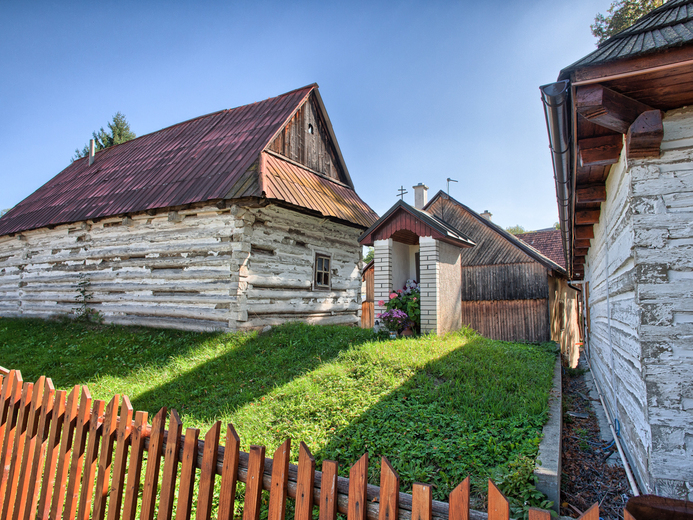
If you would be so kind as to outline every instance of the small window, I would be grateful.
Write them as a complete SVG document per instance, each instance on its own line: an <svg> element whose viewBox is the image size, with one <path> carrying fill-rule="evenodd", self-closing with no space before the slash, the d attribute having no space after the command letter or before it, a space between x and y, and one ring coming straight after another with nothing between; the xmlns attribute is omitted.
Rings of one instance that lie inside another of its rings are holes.
<svg viewBox="0 0 693 520"><path fill-rule="evenodd" d="M315 261L314 284L314 289L329 289L331 280L330 265L331 260L329 256L320 254L316 254Z"/></svg>
<svg viewBox="0 0 693 520"><path fill-rule="evenodd" d="M313 133L314 135L314 129L312 124L309 124L308 127L308 133L312 135Z"/></svg>

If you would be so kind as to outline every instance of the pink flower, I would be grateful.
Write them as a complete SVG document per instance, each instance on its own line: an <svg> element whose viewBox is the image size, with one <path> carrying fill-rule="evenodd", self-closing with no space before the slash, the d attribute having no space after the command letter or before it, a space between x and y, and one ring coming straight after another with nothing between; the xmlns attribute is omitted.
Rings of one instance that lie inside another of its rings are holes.
<svg viewBox="0 0 693 520"><path fill-rule="evenodd" d="M398 296L398 294L394 292L392 293L390 293L389 298L392 299L397 298Z"/></svg>
<svg viewBox="0 0 693 520"><path fill-rule="evenodd" d="M418 298L414 297L413 296L412 301L417 301L417 299Z"/></svg>
<svg viewBox="0 0 693 520"><path fill-rule="evenodd" d="M384 306L385 304L384 300L379 300L378 303L379 306Z"/></svg>
<svg viewBox="0 0 693 520"><path fill-rule="evenodd" d="M399 290L395 291L400 294L402 294L402 290L401 289Z"/></svg>

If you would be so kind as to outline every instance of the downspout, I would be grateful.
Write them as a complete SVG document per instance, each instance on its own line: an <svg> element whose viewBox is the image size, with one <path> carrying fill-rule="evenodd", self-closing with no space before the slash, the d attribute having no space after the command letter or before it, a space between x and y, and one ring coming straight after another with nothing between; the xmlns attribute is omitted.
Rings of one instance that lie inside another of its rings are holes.
<svg viewBox="0 0 693 520"><path fill-rule="evenodd" d="M572 255L572 221L570 197L571 177L571 146L569 102L570 98L570 84L568 80L565 80L546 85L540 87L545 114L554 171L558 208L562 240L569 278L573 276Z"/></svg>

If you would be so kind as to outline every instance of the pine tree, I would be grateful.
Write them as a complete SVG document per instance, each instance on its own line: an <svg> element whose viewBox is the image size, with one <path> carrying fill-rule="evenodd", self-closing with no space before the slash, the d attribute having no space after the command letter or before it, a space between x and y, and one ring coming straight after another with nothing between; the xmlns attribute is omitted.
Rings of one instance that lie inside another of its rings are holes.
<svg viewBox="0 0 693 520"><path fill-rule="evenodd" d="M606 15L599 13L595 16L595 23L590 26L592 34L599 39L597 46L614 35L626 29L635 23L638 19L664 3L663 0L616 0L610 5Z"/></svg>
<svg viewBox="0 0 693 520"><path fill-rule="evenodd" d="M113 117L112 121L107 124L109 131L105 131L102 126L98 132L93 132L93 137L95 141L95 147L96 151L102 150L111 146L123 143L135 138L136 134L131 131L129 124L125 117L121 112L117 112ZM73 160L89 155L89 146L87 143L82 150L76 149Z"/></svg>

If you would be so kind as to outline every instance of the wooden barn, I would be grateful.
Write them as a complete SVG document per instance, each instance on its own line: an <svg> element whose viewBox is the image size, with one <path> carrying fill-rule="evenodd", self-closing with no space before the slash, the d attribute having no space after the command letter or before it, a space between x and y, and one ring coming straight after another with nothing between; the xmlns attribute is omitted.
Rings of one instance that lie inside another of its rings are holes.
<svg viewBox="0 0 693 520"><path fill-rule="evenodd" d="M73 163L0 219L0 317L48 317L69 315L75 307L76 285L82 279L88 284L89 304L107 323L130 324L198 330L231 330L263 327L294 319L317 323L358 323L360 308L359 234L377 219L377 215L357 196L316 84L271 99L193 119L98 152Z"/></svg>
<svg viewBox="0 0 693 520"><path fill-rule="evenodd" d="M465 239L465 244L458 243L455 258L451 250L445 255L440 255L438 264L432 267L440 272L447 269L441 259L447 255L447 264L455 263L455 279L448 272L444 285L438 292L446 291L444 297L438 296L439 319L452 308L459 315L458 326L468 325L487 337L500 340L537 342L553 340L560 342L565 359L572 364L576 363L580 336L578 319L579 307L578 291L568 285L565 269L561 266L562 248L550 257L491 222L489 214L480 215L441 191L426 204L426 185L414 186L416 203L421 209L408 208L432 218L454 234ZM378 300L384 293L401 287L402 276L391 275L392 281L389 287L379 287L384 272L394 272L404 253L413 258L408 276L416 279L426 286L426 272L422 267L426 253L423 242L427 232L417 234L415 224L411 230L403 231L392 224L394 214L390 210L360 238L362 245L375 245L374 272L374 300ZM560 232L556 231L550 240L543 240L541 245L550 251L558 238L560 246ZM409 246L407 252L398 244L403 242ZM453 325L441 331L439 326L437 332L455 329ZM422 330L426 330L422 310ZM378 234L372 233L373 228L381 230ZM375 315L383 311L376 306ZM422 307L424 303L424 287L422 291ZM369 276L367 272L363 276L366 281ZM393 208L404 204L399 201Z"/></svg>

